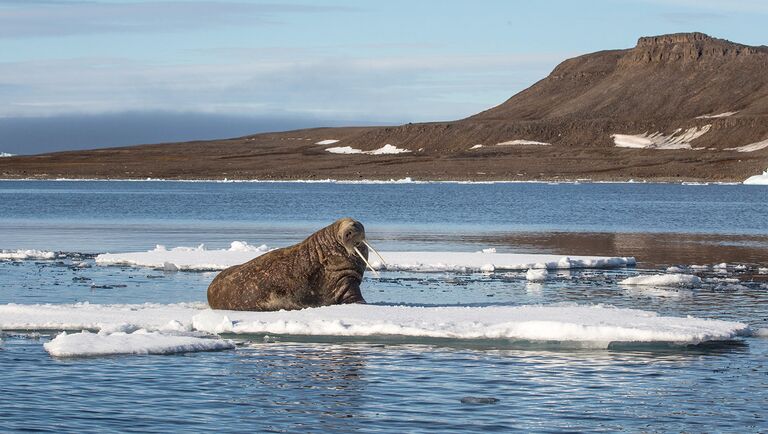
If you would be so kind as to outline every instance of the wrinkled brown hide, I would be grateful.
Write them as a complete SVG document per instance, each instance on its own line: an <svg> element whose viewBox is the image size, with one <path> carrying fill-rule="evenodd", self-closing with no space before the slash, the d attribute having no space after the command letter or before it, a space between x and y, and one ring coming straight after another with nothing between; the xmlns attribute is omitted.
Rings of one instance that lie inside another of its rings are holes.
<svg viewBox="0 0 768 434"><path fill-rule="evenodd" d="M316 232L299 244L266 253L246 263L228 268L217 275L208 288L208 303L212 309L259 311L290 310L348 303L365 303L360 290L360 285L366 265L350 248L355 245L367 259L368 251L365 245L358 242L365 237L363 225L351 218L343 218Z"/></svg>

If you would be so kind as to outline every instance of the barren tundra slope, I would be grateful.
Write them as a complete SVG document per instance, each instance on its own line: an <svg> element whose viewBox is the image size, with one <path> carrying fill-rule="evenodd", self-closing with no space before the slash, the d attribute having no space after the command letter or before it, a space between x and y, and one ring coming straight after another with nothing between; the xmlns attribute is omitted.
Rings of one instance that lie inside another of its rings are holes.
<svg viewBox="0 0 768 434"><path fill-rule="evenodd" d="M639 179L666 181L739 181L768 168L768 48L742 45L696 33L641 37L634 48L593 53L563 61L550 75L496 107L459 121L412 124L389 127L325 128L264 134L224 140L165 144L5 158L0 159L0 178L98 178L325 179L384 179L410 177L417 179L454 180L546 180L571 179L616 180Z"/></svg>

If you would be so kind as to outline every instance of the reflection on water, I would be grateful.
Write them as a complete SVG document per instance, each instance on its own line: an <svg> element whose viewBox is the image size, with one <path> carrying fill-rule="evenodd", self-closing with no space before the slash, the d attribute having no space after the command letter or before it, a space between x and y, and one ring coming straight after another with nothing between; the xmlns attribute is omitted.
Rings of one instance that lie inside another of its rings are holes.
<svg viewBox="0 0 768 434"><path fill-rule="evenodd" d="M100 431L107 428L131 431L196 431L204 428L225 432L249 431L354 432L360 431L453 432L525 430L629 431L752 431L765 426L764 407L768 394L765 358L756 362L755 357L768 351L766 340L750 339L748 346L701 349L693 351L588 351L479 350L415 345L328 344L306 343L258 343L242 346L234 351L173 356L119 357L59 361L45 356L38 342L6 336L0 355L0 368L6 373L0 430L31 429L58 426L77 432ZM466 397L485 397L487 404L467 404Z"/></svg>

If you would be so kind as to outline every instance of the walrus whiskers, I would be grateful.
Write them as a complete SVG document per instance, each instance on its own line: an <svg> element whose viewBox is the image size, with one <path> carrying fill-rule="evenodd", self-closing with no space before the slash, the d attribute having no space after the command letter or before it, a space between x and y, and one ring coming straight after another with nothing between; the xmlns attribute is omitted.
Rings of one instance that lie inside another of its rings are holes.
<svg viewBox="0 0 768 434"><path fill-rule="evenodd" d="M385 265L388 263L386 261L379 252L368 243L364 240L361 241L367 246L369 250L373 251L379 258L384 266Z"/></svg>
<svg viewBox="0 0 768 434"><path fill-rule="evenodd" d="M380 278L380 276L378 272L374 269L359 250L357 247L353 247L354 250L357 254L364 262L370 269L374 275L378 278Z"/></svg>

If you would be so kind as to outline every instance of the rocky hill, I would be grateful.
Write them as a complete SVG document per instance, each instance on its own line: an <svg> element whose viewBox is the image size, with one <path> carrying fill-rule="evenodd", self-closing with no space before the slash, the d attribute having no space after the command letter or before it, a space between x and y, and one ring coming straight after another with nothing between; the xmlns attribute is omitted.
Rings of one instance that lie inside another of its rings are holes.
<svg viewBox="0 0 768 434"><path fill-rule="evenodd" d="M411 124L392 127L318 129L258 135L219 141L167 144L0 159L0 177L227 178L289 179L335 178L340 179L377 178L456 179L488 180L565 179L623 180L628 179L720 181L737 181L768 168L768 47L745 46L695 32L640 38L634 48L598 52L565 60L547 77L495 107L465 119L450 122Z"/></svg>

